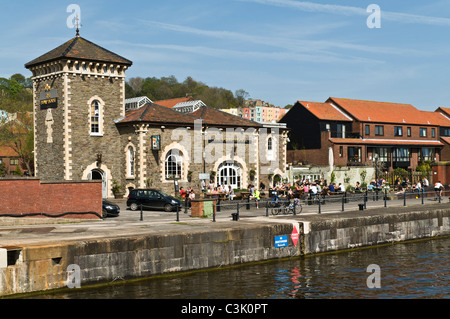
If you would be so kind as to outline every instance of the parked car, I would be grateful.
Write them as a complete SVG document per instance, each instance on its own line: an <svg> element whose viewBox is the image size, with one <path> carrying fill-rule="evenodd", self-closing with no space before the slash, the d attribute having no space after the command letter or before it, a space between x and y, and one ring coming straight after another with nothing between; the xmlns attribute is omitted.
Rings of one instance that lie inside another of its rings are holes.
<svg viewBox="0 0 450 319"><path fill-rule="evenodd" d="M104 218L109 217L111 216L116 217L118 216L120 212L120 208L119 206L104 199L102 201L102 217Z"/></svg>
<svg viewBox="0 0 450 319"><path fill-rule="evenodd" d="M141 203L142 207L148 209L163 210L167 212L174 211L177 206L181 208L181 201L167 194L162 191L153 189L135 189L131 190L127 200L127 205L130 209L134 211L140 208Z"/></svg>

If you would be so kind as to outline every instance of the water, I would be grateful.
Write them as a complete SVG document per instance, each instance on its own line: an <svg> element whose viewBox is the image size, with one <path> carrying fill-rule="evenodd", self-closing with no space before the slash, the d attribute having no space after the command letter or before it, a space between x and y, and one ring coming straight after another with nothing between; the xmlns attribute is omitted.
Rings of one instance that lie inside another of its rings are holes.
<svg viewBox="0 0 450 319"><path fill-rule="evenodd" d="M398 298L450 298L450 238L442 238L415 242L398 244L323 255L228 268L211 271L204 271L188 274L130 282L89 289L73 289L51 294L36 296L40 298L93 299L100 298L105 299L116 298L139 299L144 298L157 299L248 299L307 299L322 298L326 299L367 298L393 299ZM380 288L367 288L367 278L373 274L367 271L367 267L372 264L380 265Z"/></svg>

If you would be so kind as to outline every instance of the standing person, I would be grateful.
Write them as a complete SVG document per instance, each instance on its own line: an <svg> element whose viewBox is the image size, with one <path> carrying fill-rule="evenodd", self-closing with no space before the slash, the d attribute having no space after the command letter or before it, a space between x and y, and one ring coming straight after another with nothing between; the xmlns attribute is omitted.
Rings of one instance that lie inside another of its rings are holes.
<svg viewBox="0 0 450 319"><path fill-rule="evenodd" d="M254 198L256 201L256 206L257 210L259 208L258 204L259 204L260 197L260 193L258 189L256 188L253 189L252 198Z"/></svg>
<svg viewBox="0 0 450 319"><path fill-rule="evenodd" d="M201 192L204 193L206 192L206 185L205 180L201 180Z"/></svg>

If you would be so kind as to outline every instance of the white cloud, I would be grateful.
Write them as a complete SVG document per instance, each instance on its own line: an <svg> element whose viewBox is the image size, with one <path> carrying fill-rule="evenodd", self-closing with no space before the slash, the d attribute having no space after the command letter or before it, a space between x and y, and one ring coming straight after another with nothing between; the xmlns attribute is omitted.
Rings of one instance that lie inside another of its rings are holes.
<svg viewBox="0 0 450 319"><path fill-rule="evenodd" d="M286 0L239 0L237 1L249 2L253 2L268 5L272 5L282 7L294 8L302 11L311 12L317 12L347 15L369 16L366 10L367 9L358 7L315 3L302 1ZM450 26L450 19L448 18L425 16L403 13L385 11L381 7L381 15L382 19L403 23L424 24L442 26Z"/></svg>

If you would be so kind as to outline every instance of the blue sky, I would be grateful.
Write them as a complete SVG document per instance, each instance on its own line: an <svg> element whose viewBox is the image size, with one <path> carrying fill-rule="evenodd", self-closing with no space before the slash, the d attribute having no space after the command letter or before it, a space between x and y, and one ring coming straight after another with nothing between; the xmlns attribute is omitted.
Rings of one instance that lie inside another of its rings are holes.
<svg viewBox="0 0 450 319"><path fill-rule="evenodd" d="M173 75L181 82L188 76L207 84L232 90L244 89L254 98L258 98L283 107L298 100L325 101L329 96L403 103L409 103L423 110L434 110L440 106L450 106L450 40L450 0L413 1L341 0L300 1L292 0L182 0L118 1L114 0L68 1L2 1L0 5L0 77L9 77L16 72L31 76L24 64L74 37L76 30L68 28L66 20L72 14L66 10L69 4L77 4L81 10L81 36L133 61L133 65L127 72L128 77L158 77ZM381 10L381 28L369 28L366 21L370 15L366 9L371 4L377 4Z"/></svg>

